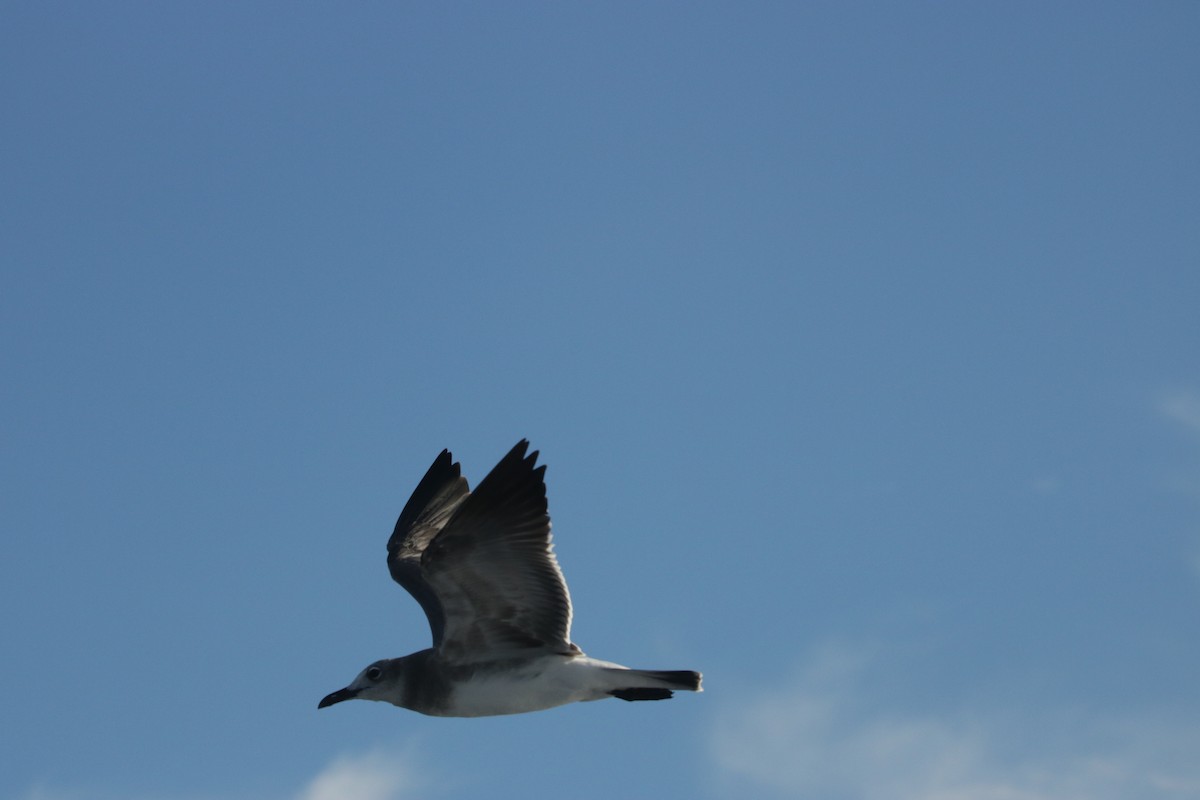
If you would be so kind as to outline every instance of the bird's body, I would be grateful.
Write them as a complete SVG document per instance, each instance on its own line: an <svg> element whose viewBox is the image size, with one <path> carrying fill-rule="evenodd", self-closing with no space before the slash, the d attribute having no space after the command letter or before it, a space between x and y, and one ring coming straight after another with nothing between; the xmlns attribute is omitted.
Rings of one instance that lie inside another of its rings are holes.
<svg viewBox="0 0 1200 800"><path fill-rule="evenodd" d="M668 699L674 690L702 691L698 672L636 670L587 657L570 639L571 607L566 585L552 550L542 467L534 467L538 453L524 455L529 443L523 440L506 455L472 494L448 451L443 451L425 475L402 512L388 545L388 565L393 578L411 593L427 614L435 646L401 658L378 661L364 669L350 685L323 698L319 708L354 698L384 701L429 715L470 717L521 713L614 696L628 701Z"/></svg>
<svg viewBox="0 0 1200 800"><path fill-rule="evenodd" d="M384 676L378 687L366 687L355 697L380 700L433 716L471 717L515 714L542 710L574 702L597 700L630 688L630 683L655 684L648 691L664 693L667 687L681 688L681 681L640 675L632 680L629 676L633 671L619 665L601 661L582 655L560 655L550 654L470 665L443 663L432 648L401 658L378 663ZM682 683L693 681L689 672Z"/></svg>

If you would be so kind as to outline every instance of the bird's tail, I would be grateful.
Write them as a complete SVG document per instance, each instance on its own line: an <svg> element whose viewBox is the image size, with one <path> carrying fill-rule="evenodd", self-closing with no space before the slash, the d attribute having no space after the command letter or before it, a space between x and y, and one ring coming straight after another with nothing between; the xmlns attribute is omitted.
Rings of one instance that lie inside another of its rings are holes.
<svg viewBox="0 0 1200 800"><path fill-rule="evenodd" d="M657 700L668 699L673 696L673 690L681 690L702 692L702 673L687 670L663 671L624 669L615 669L611 672L619 673L621 686L607 692L612 696L628 701Z"/></svg>

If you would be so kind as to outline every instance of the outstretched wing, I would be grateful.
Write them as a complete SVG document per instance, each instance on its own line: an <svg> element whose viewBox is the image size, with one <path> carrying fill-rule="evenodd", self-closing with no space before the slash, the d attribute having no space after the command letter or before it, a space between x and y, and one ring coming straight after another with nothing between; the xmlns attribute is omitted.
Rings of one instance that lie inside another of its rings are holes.
<svg viewBox="0 0 1200 800"><path fill-rule="evenodd" d="M402 511L387 545L389 570L393 578L411 594L421 606L428 619L435 647L441 643L445 626L445 615L435 590L422 574L421 556L469 494L468 483L461 475L460 464L453 462L449 450L443 450L420 482Z"/></svg>
<svg viewBox="0 0 1200 800"><path fill-rule="evenodd" d="M431 589L439 604L444 624L442 637L436 645L441 656L448 661L465 663L527 653L531 648L562 653L580 652L569 640L571 606L566 584L552 549L543 466L535 467L537 451L527 456L528 441L521 440L462 502L444 526L422 550L420 570L425 586Z"/></svg>

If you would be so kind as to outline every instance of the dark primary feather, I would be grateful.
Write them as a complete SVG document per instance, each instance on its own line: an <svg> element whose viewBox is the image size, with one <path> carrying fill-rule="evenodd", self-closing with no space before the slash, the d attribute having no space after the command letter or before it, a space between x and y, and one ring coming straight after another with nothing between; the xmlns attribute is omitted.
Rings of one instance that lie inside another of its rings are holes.
<svg viewBox="0 0 1200 800"><path fill-rule="evenodd" d="M421 556L430 543L445 526L455 511L469 495L468 483L461 475L460 464L453 462L449 450L443 450L425 474L402 511L387 545L389 570L393 578L417 600L428 618L435 647L441 644L445 623L445 615L434 589L429 584L421 572Z"/></svg>
<svg viewBox="0 0 1200 800"><path fill-rule="evenodd" d="M468 662L534 648L563 653L579 652L568 640L572 612L565 582L552 550L543 466L535 467L537 451L527 456L528 441L522 440L506 455L468 497L459 504L447 523L424 549L419 572L441 606L444 622L443 636L436 648L447 661Z"/></svg>

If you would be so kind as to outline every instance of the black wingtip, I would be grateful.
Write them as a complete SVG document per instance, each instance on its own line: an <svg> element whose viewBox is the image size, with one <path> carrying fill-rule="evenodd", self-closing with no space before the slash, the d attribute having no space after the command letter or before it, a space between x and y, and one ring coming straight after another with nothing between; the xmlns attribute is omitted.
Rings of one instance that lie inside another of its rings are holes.
<svg viewBox="0 0 1200 800"><path fill-rule="evenodd" d="M530 441L524 437L502 458L478 486L477 491L485 489L485 484L494 489L497 483L513 484L523 482L531 476L536 484L541 485L541 492L544 496L544 481L545 465L535 466L541 451L536 450L529 451Z"/></svg>
<svg viewBox="0 0 1200 800"><path fill-rule="evenodd" d="M488 477L494 476L506 476L510 479L521 474L530 474L540 482L544 479L546 465L535 466L541 451L536 450L529 451L530 443L528 439L522 438L496 465L490 472ZM478 488L484 487L482 480ZM498 477L493 481L502 480Z"/></svg>
<svg viewBox="0 0 1200 800"><path fill-rule="evenodd" d="M524 460L530 444L528 438L522 438L517 444L513 446L500 463L506 462L510 460ZM535 449L529 456L536 460L538 453Z"/></svg>
<svg viewBox="0 0 1200 800"><path fill-rule="evenodd" d="M388 552L393 551L402 541L404 535L420 515L446 485L461 478L461 465L453 460L451 452L447 449L443 449L426 472L402 510L388 543Z"/></svg>

